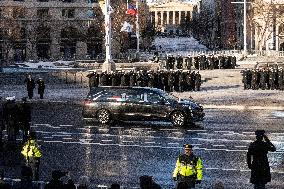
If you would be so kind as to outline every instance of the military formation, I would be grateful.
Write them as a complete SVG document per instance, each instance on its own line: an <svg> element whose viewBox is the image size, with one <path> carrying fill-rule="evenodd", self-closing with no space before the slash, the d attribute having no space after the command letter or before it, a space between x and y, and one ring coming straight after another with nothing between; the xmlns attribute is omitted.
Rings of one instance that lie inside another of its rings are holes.
<svg viewBox="0 0 284 189"><path fill-rule="evenodd" d="M171 55L168 55L165 62L164 66L166 70L174 69L172 70L178 69L182 69L191 70L192 68L200 70L204 70L223 69L234 69L236 66L236 58L235 56L227 55L215 55L211 54L207 55L201 54L202 55L184 57L180 55L175 56Z"/></svg>
<svg viewBox="0 0 284 189"><path fill-rule="evenodd" d="M95 72L90 72L87 76L89 79L89 84L90 88L100 86L130 86L151 87L158 88L163 90L169 92L199 91L201 86L201 76L198 71L194 71L186 70L188 71L176 70L159 70L156 72L149 70L148 71L144 70L137 71L139 72L133 71L128 72L124 71L117 71L108 73L106 72L99 73Z"/></svg>
<svg viewBox="0 0 284 189"><path fill-rule="evenodd" d="M264 68L262 69L246 69L242 71L244 88L245 90L249 89L256 90L260 89L265 90L284 90L284 81L283 76L284 78L284 73L283 68L276 69L270 68Z"/></svg>

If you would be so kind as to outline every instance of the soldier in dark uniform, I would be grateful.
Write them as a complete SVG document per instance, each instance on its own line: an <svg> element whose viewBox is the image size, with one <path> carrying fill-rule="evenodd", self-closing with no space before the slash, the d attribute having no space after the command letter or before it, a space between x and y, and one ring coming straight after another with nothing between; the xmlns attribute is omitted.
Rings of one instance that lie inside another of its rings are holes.
<svg viewBox="0 0 284 189"><path fill-rule="evenodd" d="M201 81L201 74L197 71L195 75L195 87L197 91L200 91Z"/></svg>
<svg viewBox="0 0 284 189"><path fill-rule="evenodd" d="M283 68L280 68L278 71L278 84L279 90L284 90L284 73Z"/></svg>
<svg viewBox="0 0 284 189"><path fill-rule="evenodd" d="M178 83L179 89L178 90L179 92L183 92L184 90L185 82L184 73L180 71L176 74L178 74Z"/></svg>
<svg viewBox="0 0 284 189"><path fill-rule="evenodd" d="M133 72L135 71L131 70L130 72L129 81L129 86L137 86L137 82L136 78L137 74Z"/></svg>
<svg viewBox="0 0 284 189"><path fill-rule="evenodd" d="M165 71L161 72L160 74L160 78L162 86L162 90L167 91L169 91L168 82L168 71L163 72Z"/></svg>
<svg viewBox="0 0 284 189"><path fill-rule="evenodd" d="M170 69L174 69L175 65L175 58L172 54L171 56L170 67Z"/></svg>
<svg viewBox="0 0 284 189"><path fill-rule="evenodd" d="M154 76L152 71L150 69L147 74L148 78L148 82L147 86L150 87L154 87L154 81L155 83L154 78Z"/></svg>
<svg viewBox="0 0 284 189"><path fill-rule="evenodd" d="M178 69L182 69L182 59L181 55L178 55L176 59L176 64L177 62L176 67Z"/></svg>
<svg viewBox="0 0 284 189"><path fill-rule="evenodd" d="M257 89L257 73L256 69L253 69L252 72L251 87L254 91L255 90Z"/></svg>
<svg viewBox="0 0 284 189"><path fill-rule="evenodd" d="M20 111L19 117L19 121L21 124L23 135L23 142L24 144L27 140L29 131L30 131L31 114L31 107L29 103L28 104L27 99L25 96L23 99L22 97L22 102L19 106L19 113Z"/></svg>
<svg viewBox="0 0 284 189"><path fill-rule="evenodd" d="M33 78L32 78L30 74L29 74L25 80L25 82L27 86L28 95L29 99L32 99L33 97L33 91L35 87L35 83Z"/></svg>
<svg viewBox="0 0 284 189"><path fill-rule="evenodd" d="M193 64L192 56L189 56L188 58L187 65L186 69L189 70L191 70L191 68Z"/></svg>
<svg viewBox="0 0 284 189"><path fill-rule="evenodd" d="M266 85L265 78L266 80L265 75L265 71L266 70L262 69L260 71L260 87L263 91L264 90L266 89Z"/></svg>
<svg viewBox="0 0 284 189"><path fill-rule="evenodd" d="M102 72L100 75L99 84L101 86L107 86L108 78L108 76L106 72Z"/></svg>
<svg viewBox="0 0 284 189"><path fill-rule="evenodd" d="M173 71L171 69L170 72L168 74L168 84L169 92L173 92L174 88L175 79L175 75Z"/></svg>
<svg viewBox="0 0 284 189"><path fill-rule="evenodd" d="M214 68L214 63L213 56L211 54L207 57L208 67L209 69L213 70Z"/></svg>
<svg viewBox="0 0 284 189"><path fill-rule="evenodd" d="M191 74L191 82L192 90L195 91L196 89L195 83L196 85L195 80L195 71L192 71Z"/></svg>
<svg viewBox="0 0 284 189"><path fill-rule="evenodd" d="M85 76L89 78L89 88L92 89L90 88L94 87L94 82L95 76L94 78L95 75L93 71L89 73Z"/></svg>
<svg viewBox="0 0 284 189"><path fill-rule="evenodd" d="M121 76L121 86L129 86L129 74L124 71Z"/></svg>
<svg viewBox="0 0 284 189"><path fill-rule="evenodd" d="M276 71L274 69L270 69L272 70L269 72L269 81L270 89L272 90L276 89L276 84L275 86L276 81L275 83L276 79Z"/></svg>
<svg viewBox="0 0 284 189"><path fill-rule="evenodd" d="M188 71L186 73L185 79L186 87L186 91L192 91L192 84L191 77L191 73L192 72Z"/></svg>
<svg viewBox="0 0 284 189"><path fill-rule="evenodd" d="M44 92L45 88L45 84L42 78L40 78L37 80L38 88L38 94L40 95L40 99L43 99Z"/></svg>
<svg viewBox="0 0 284 189"><path fill-rule="evenodd" d="M237 57L233 56L231 58L232 69L235 69L236 67L236 58Z"/></svg>
<svg viewBox="0 0 284 189"><path fill-rule="evenodd" d="M167 55L167 57L165 63L165 69L169 70L170 69L171 59L170 55Z"/></svg>
<svg viewBox="0 0 284 189"><path fill-rule="evenodd" d="M18 117L19 113L19 109L18 106L15 101L15 97L14 96L12 97L7 97L6 100L8 100L4 103L3 110L3 115L5 122L6 126L7 124L8 141L16 142L16 136L19 132L19 121Z"/></svg>
<svg viewBox="0 0 284 189"><path fill-rule="evenodd" d="M264 130L257 130L256 132L255 130L256 139L257 140L252 143L251 143L248 149L247 156L247 164L249 169L251 169L251 175L250 182L254 185L254 189L265 189L265 184L266 184L271 181L271 177L270 168L267 155L269 151L273 152L277 150L276 149L275 147L270 141L266 135Z"/></svg>

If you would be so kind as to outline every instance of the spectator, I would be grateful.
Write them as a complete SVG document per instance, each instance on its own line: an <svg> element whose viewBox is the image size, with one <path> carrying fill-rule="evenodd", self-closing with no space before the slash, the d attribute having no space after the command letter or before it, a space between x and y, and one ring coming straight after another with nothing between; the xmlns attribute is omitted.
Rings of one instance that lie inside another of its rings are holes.
<svg viewBox="0 0 284 189"><path fill-rule="evenodd" d="M46 189L62 189L64 188L64 184L63 183L60 179L67 174L66 172L62 172L58 170L54 170L53 172L52 170L52 178L50 182L43 188Z"/></svg>
<svg viewBox="0 0 284 189"><path fill-rule="evenodd" d="M26 166L22 166L21 173L21 180L20 182L15 184L12 188L15 189L38 189L40 188L36 184L32 182L33 174L32 169L30 167Z"/></svg>
<svg viewBox="0 0 284 189"><path fill-rule="evenodd" d="M0 170L0 188L3 189L11 189L11 185L5 182L4 179L4 170Z"/></svg>
<svg viewBox="0 0 284 189"><path fill-rule="evenodd" d="M90 184L90 180L88 176L81 176L79 179L79 185L77 189L89 189Z"/></svg>
<svg viewBox="0 0 284 189"><path fill-rule="evenodd" d="M64 189L76 189L76 187L72 179L70 177L67 182L64 186Z"/></svg>
<svg viewBox="0 0 284 189"><path fill-rule="evenodd" d="M224 189L224 185L221 181L217 181L214 185L214 189Z"/></svg>
<svg viewBox="0 0 284 189"><path fill-rule="evenodd" d="M140 188L143 189L161 189L161 188L158 184L153 181L153 177L151 176L144 175L139 178L140 182Z"/></svg>
<svg viewBox="0 0 284 189"><path fill-rule="evenodd" d="M110 189L120 189L120 185L116 183L114 183L112 184Z"/></svg>

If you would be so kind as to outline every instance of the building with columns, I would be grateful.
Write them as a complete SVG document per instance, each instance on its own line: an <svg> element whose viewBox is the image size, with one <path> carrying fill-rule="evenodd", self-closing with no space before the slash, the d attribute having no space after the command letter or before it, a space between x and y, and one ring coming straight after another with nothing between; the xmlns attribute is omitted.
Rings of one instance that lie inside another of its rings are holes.
<svg viewBox="0 0 284 189"><path fill-rule="evenodd" d="M151 20L155 27L157 31L166 32L170 32L167 30L171 30L173 33L177 33L176 29L178 29L181 24L187 20L187 21L191 19L192 19L193 13L196 9L199 10L200 6L200 1L198 0L194 0L185 2L176 0L168 0L162 2L149 4L149 7L151 16Z"/></svg>
<svg viewBox="0 0 284 189"><path fill-rule="evenodd" d="M86 56L94 56L101 51L103 36L97 36L101 33L100 23L96 16L98 16L93 7L99 7L99 6L96 0L2 0L0 3L0 59L8 63L14 61L37 60L51 60L81 58L86 58Z"/></svg>

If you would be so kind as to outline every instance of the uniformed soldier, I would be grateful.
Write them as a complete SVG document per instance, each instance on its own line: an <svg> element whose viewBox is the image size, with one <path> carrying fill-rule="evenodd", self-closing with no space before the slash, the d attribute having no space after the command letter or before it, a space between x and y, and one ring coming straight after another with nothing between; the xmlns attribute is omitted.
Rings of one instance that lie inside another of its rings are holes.
<svg viewBox="0 0 284 189"><path fill-rule="evenodd" d="M93 71L92 71L85 76L88 77L89 79L89 88L92 89L90 88L94 87L94 82L95 76L94 78L95 75Z"/></svg>
<svg viewBox="0 0 284 189"><path fill-rule="evenodd" d="M279 90L284 90L284 73L283 68L280 68L278 72L278 84Z"/></svg>
<svg viewBox="0 0 284 189"><path fill-rule="evenodd" d="M129 86L137 86L137 78L136 80L137 74L132 70L130 71L129 82Z"/></svg>
<svg viewBox="0 0 284 189"><path fill-rule="evenodd" d="M39 181L39 171L40 159L42 155L41 151L38 144L37 145L36 137L36 133L34 132L30 132L28 139L28 140L24 145L22 149L21 153L24 157L26 162L26 165L32 168L33 174L33 179L37 181L38 179Z"/></svg>
<svg viewBox="0 0 284 189"><path fill-rule="evenodd" d="M2 145L2 133L4 129L5 125L4 122L3 107L2 97L0 97L0 149Z"/></svg>
<svg viewBox="0 0 284 189"><path fill-rule="evenodd" d="M201 81L201 74L197 71L195 75L195 87L197 91L200 91Z"/></svg>
<svg viewBox="0 0 284 189"><path fill-rule="evenodd" d="M265 184L271 181L271 177L270 168L267 155L269 151L273 152L277 151L275 147L270 141L266 135L264 130L256 130L255 133L256 137L256 141L250 144L248 149L247 156L247 164L249 169L251 169L251 175L250 182L255 185L253 189L265 189Z"/></svg>
<svg viewBox="0 0 284 189"><path fill-rule="evenodd" d="M269 81L270 89L272 90L276 89L276 84L275 86L276 80L276 71L274 69L270 69L272 70L269 72Z"/></svg>
<svg viewBox="0 0 284 189"><path fill-rule="evenodd" d="M190 188L195 188L195 184L200 184L202 180L203 176L203 172L202 167L203 169L202 161L200 157L194 155L192 151L193 146L189 144L185 144L184 147L185 153L178 156L178 157L175 168L173 173L173 177L174 181L177 181L177 183L183 182L187 183L189 189Z"/></svg>
<svg viewBox="0 0 284 189"><path fill-rule="evenodd" d="M174 72L171 70L170 71L168 74L168 84L167 82L169 90L168 92L173 92L174 90L175 76Z"/></svg>
<svg viewBox="0 0 284 189"><path fill-rule="evenodd" d="M100 75L99 85L102 86L107 86L108 80L108 76L106 72L102 72Z"/></svg>
<svg viewBox="0 0 284 189"><path fill-rule="evenodd" d="M40 99L43 99L44 92L45 88L45 84L42 78L40 78L37 80L38 88L38 94L40 95Z"/></svg>

